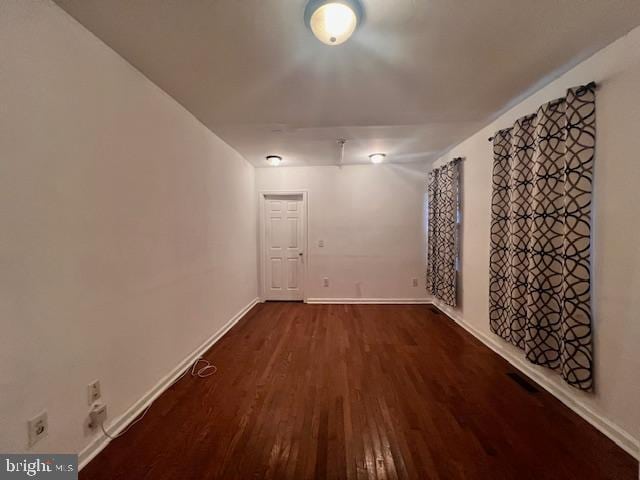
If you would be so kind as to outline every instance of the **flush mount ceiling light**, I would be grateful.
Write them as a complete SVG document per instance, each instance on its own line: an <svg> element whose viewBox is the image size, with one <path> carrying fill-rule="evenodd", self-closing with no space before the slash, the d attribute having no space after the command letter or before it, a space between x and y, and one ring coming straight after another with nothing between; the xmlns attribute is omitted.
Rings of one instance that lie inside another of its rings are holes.
<svg viewBox="0 0 640 480"><path fill-rule="evenodd" d="M282 161L282 157L277 155L268 155L266 158L266 159L272 167L273 166L278 166L280 165Z"/></svg>
<svg viewBox="0 0 640 480"><path fill-rule="evenodd" d="M373 164L379 164L383 162L386 156L386 154L382 153L375 153L370 155L369 154L369 158Z"/></svg>
<svg viewBox="0 0 640 480"><path fill-rule="evenodd" d="M316 37L323 43L331 46L340 45L350 38L362 17L363 10L359 0L310 0L305 9L305 23L311 30Z"/></svg>

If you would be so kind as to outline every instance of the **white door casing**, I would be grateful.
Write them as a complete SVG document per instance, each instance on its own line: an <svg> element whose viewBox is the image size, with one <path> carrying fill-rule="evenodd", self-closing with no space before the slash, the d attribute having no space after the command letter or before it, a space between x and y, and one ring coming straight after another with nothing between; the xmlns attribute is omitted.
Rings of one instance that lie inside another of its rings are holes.
<svg viewBox="0 0 640 480"><path fill-rule="evenodd" d="M263 283L263 300L303 300L304 296L306 228L305 199L303 194L264 194L262 215L264 228L263 233L262 259Z"/></svg>

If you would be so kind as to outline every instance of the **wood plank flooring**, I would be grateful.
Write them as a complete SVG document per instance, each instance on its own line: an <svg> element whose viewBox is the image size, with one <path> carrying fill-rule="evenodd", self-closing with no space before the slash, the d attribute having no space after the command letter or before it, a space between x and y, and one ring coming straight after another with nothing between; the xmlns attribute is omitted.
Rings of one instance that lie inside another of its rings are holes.
<svg viewBox="0 0 640 480"><path fill-rule="evenodd" d="M639 463L544 391L530 393L506 374L515 370L444 315L435 314L427 305L308 305L292 303L266 303L257 306L205 355L220 369L215 375L204 380L187 376L162 395L141 422L112 443L79 474L81 479L280 479L483 479L500 480L637 479Z"/></svg>

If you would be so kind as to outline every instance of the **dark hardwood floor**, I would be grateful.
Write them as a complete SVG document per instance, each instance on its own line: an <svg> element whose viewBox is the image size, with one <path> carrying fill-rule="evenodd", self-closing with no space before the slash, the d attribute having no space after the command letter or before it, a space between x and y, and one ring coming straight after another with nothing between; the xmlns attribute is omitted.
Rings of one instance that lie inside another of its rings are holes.
<svg viewBox="0 0 640 480"><path fill-rule="evenodd" d="M253 478L298 479L498 479L518 480L535 479L637 479L639 463L544 391L530 392L507 375L513 368L446 317L432 312L428 305L308 305L292 303L268 303L257 306L205 355L220 369L215 375L204 380L187 376L160 397L143 420L122 437L114 441L80 473L80 479L249 479Z"/></svg>

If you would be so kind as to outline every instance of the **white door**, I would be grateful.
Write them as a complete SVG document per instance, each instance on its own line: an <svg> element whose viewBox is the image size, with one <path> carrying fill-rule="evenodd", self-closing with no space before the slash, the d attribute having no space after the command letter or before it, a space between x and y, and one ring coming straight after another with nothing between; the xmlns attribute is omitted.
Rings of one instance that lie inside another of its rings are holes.
<svg viewBox="0 0 640 480"><path fill-rule="evenodd" d="M305 253L304 249L306 228L302 194L296 195L265 195L264 208L264 240L263 263L265 300L304 300L304 271Z"/></svg>

